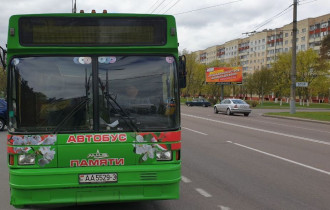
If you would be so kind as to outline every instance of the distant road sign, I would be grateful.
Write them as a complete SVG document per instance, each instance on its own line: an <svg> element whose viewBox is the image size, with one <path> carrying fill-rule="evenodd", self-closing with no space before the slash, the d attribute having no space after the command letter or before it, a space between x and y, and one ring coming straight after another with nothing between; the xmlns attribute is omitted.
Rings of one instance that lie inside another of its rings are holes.
<svg viewBox="0 0 330 210"><path fill-rule="evenodd" d="M308 82L296 82L296 87L308 87Z"/></svg>

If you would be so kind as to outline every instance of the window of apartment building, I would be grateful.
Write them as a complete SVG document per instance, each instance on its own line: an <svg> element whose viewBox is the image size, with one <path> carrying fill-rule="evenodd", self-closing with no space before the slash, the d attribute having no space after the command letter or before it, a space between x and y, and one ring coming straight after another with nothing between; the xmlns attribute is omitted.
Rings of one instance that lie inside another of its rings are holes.
<svg viewBox="0 0 330 210"><path fill-rule="evenodd" d="M285 52L288 52L288 48L285 48Z"/></svg>
<svg viewBox="0 0 330 210"><path fill-rule="evenodd" d="M325 22L321 23L321 28L326 28L328 26L328 22Z"/></svg>
<svg viewBox="0 0 330 210"><path fill-rule="evenodd" d="M264 46L263 44L262 49L265 49L265 45Z"/></svg>
<svg viewBox="0 0 330 210"><path fill-rule="evenodd" d="M301 45L301 50L306 50L305 45Z"/></svg>
<svg viewBox="0 0 330 210"><path fill-rule="evenodd" d="M285 33L285 37L288 37L288 33Z"/></svg>
<svg viewBox="0 0 330 210"><path fill-rule="evenodd" d="M299 42L299 38L296 38L296 42Z"/></svg>
<svg viewBox="0 0 330 210"><path fill-rule="evenodd" d="M262 43L265 43L265 39L262 39Z"/></svg>
<svg viewBox="0 0 330 210"><path fill-rule="evenodd" d="M301 36L301 41L305 41L305 36L303 36L302 38Z"/></svg>
<svg viewBox="0 0 330 210"><path fill-rule="evenodd" d="M306 32L306 28L303 28L302 31L302 33L305 33Z"/></svg>

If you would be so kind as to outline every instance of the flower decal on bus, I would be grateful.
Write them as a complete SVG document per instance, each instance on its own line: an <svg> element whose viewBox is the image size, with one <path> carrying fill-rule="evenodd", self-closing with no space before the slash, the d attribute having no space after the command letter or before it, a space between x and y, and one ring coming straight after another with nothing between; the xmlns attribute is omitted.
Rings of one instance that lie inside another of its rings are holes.
<svg viewBox="0 0 330 210"><path fill-rule="evenodd" d="M153 159L154 159L155 155L155 151L156 151L154 146L153 145L145 144L139 144L146 142L144 139L145 138L141 135L137 135L136 137L136 141L134 142L138 143L133 145L135 148L135 153L141 155L142 161L146 161L148 158Z"/></svg>
<svg viewBox="0 0 330 210"><path fill-rule="evenodd" d="M8 135L8 143L11 145L16 145L14 146L23 145L54 145L57 140L57 136L55 135L23 135L25 136L20 135L16 135L14 136Z"/></svg>
<svg viewBox="0 0 330 210"><path fill-rule="evenodd" d="M158 136L154 133L141 133L135 136L135 144L133 144L134 148L134 152L139 155L140 155L140 159L139 162L143 162L148 160L149 159L154 159L156 151L160 151L169 150L168 146L165 144L159 144L159 142L162 142L163 138L158 138L163 136L162 135L164 134L160 134L160 136Z"/></svg>
<svg viewBox="0 0 330 210"><path fill-rule="evenodd" d="M48 164L54 159L55 153L55 149L51 150L51 147L49 146L45 146L47 147L41 147L39 148L39 152L42 156L42 158L38 160L38 164L43 167L44 166L47 164Z"/></svg>

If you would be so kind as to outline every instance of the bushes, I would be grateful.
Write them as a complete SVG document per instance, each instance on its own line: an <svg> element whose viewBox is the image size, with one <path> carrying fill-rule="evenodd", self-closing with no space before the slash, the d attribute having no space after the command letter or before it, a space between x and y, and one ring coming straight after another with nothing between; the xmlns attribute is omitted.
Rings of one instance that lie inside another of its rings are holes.
<svg viewBox="0 0 330 210"><path fill-rule="evenodd" d="M251 100L253 101L246 101L250 106L251 107L256 107L258 105L258 101L257 101Z"/></svg>

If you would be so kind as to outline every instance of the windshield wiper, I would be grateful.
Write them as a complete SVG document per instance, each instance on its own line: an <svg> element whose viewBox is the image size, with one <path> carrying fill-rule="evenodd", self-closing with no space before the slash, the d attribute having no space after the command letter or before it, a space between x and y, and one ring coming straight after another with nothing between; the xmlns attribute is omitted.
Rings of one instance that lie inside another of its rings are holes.
<svg viewBox="0 0 330 210"><path fill-rule="evenodd" d="M75 106L65 117L56 127L53 132L55 134L57 133L60 128L62 128L62 127L65 123L66 122L78 111L83 107L90 101L90 98L86 98L84 99Z"/></svg>
<svg viewBox="0 0 330 210"><path fill-rule="evenodd" d="M122 119L124 120L125 124L131 128L134 132L139 132L138 128L136 126L132 120L119 104L117 102L109 93L105 93L105 97L107 101L110 105L121 118ZM116 108L114 106L111 102L112 101L119 109L119 110ZM130 120L129 121L128 123L126 119ZM120 109L120 113L119 111Z"/></svg>

